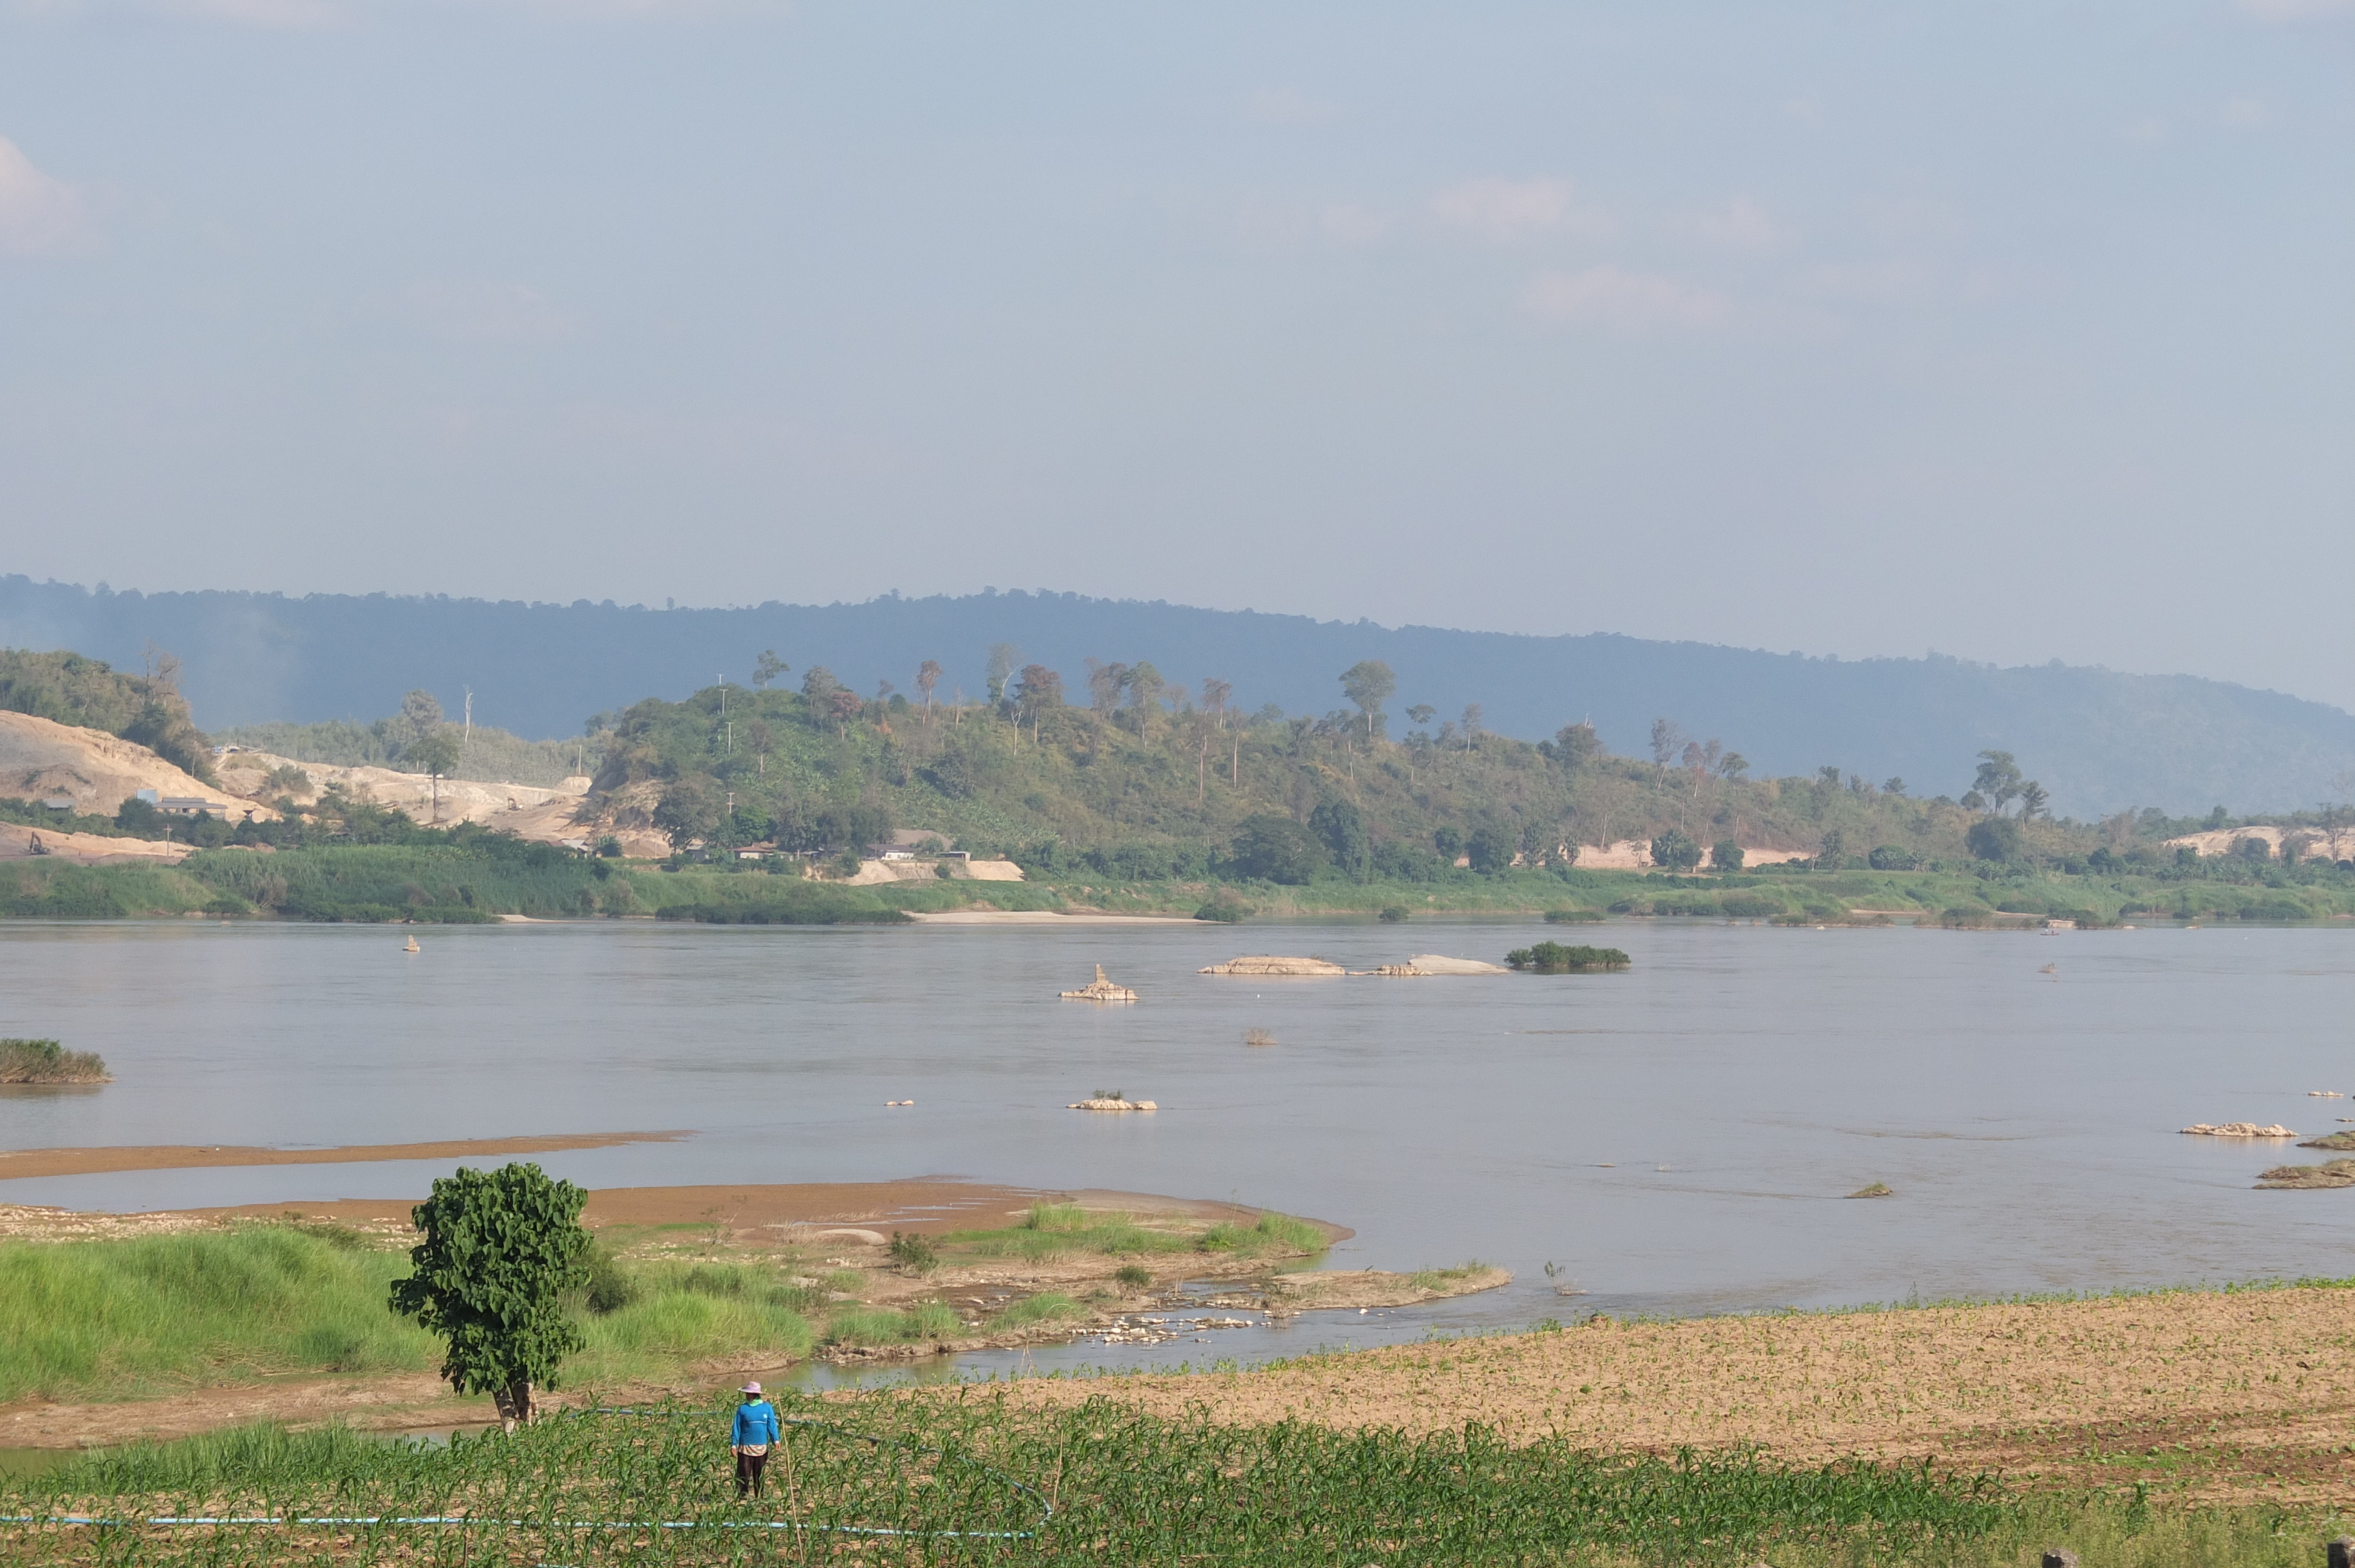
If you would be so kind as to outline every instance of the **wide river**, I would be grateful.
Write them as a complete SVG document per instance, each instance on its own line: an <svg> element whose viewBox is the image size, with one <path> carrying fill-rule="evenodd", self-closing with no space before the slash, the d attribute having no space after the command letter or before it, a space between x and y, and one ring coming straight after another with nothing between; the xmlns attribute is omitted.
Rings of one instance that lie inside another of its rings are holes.
<svg viewBox="0 0 2355 1568"><path fill-rule="evenodd" d="M118 1081L100 1091L0 1091L0 1148L168 1144L343 1145L623 1129L695 1128L691 1140L528 1157L587 1186L868 1180L947 1173L1016 1183L1237 1199L1355 1226L1333 1266L1410 1268L1479 1257L1516 1271L1512 1287L1444 1307L1222 1340L1223 1355L1604 1310L1675 1312L2355 1273L2355 1191L2255 1192L2262 1169L2329 1155L2178 1134L2190 1121L2283 1122L2308 1136L2335 1130L2355 1103L2307 1092L2355 1089L2355 934L2335 929L2165 927L2043 937L1911 929L1785 929L1656 920L1573 928L1633 954L1633 971L1613 976L1251 980L1194 972L1240 951L1319 954L1360 969L1424 950L1486 959L1564 931L1516 922L754 930L629 922L422 929L418 955L388 927L161 923L0 927L0 1034L49 1036L104 1054ZM159 1171L0 1182L0 1202L126 1210L411 1193L448 1164ZM1112 1008L1057 1000L1100 963L1145 1000ZM1096 1087L1160 1102L1155 1116L1093 1116L1063 1108ZM1894 1198L1844 1200L1876 1181Z"/></svg>

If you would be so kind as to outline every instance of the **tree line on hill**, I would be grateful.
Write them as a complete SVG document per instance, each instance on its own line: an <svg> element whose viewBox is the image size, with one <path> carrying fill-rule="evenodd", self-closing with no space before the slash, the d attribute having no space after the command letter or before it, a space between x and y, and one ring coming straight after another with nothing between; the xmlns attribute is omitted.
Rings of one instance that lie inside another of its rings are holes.
<svg viewBox="0 0 2355 1568"><path fill-rule="evenodd" d="M943 698L941 662L916 661L906 693L887 680L862 696L821 665L794 673L773 651L755 659L750 688L722 682L676 703L655 698L592 718L566 764L595 766L593 789L621 827L659 829L681 855L733 862L730 851L754 843L815 857L855 858L904 827L986 855L1007 855L1041 876L1131 882L1220 877L1298 885L1322 879L1412 883L1592 864L1597 848L1636 842L1660 870L1737 872L1759 847L1798 855L1799 868L1899 870L1969 863L2191 874L2164 838L2232 824L2222 806L2203 820L2145 810L2086 823L2051 816L2047 794L2008 751L1984 749L1963 797L1918 798L1900 778L1875 784L1829 765L1806 777L1755 779L1743 754L1662 717L1652 726L1648 758L1614 755L1582 719L1534 744L1488 732L1477 703L1445 719L1423 704L1391 713L1397 680L1382 661L1359 661L1335 677L1343 702L1319 716L1242 705L1230 682L1170 683L1149 662L1089 659L1074 681L1000 644L991 650L981 699ZM208 764L205 740L175 703L169 655L132 677L75 654L0 654L0 705L167 740L179 758ZM198 842L422 843L432 832L347 790L314 791L295 768L279 769L281 824L166 818L135 801L88 829ZM430 694L412 692L400 711L344 737L396 767L445 776L485 733L452 725ZM2328 803L2297 817L2282 858L2335 861L2355 849L2350 809ZM0 819L57 821L24 801L0 801ZM2253 874L2272 846L2244 838L2234 856Z"/></svg>
<svg viewBox="0 0 2355 1568"><path fill-rule="evenodd" d="M928 831L981 853L1005 853L1038 874L1132 881L1220 875L1295 884L1327 876L1404 882L1572 866L1599 848L1635 840L1665 869L1740 869L1746 846L1797 853L1808 865L1901 870L1935 862L2172 863L2158 841L2201 824L2147 809L2087 823L2052 818L2046 791L2006 751L1985 750L1965 797L1918 797L1895 777L1877 785L1830 765L1802 778L1753 779L1742 753L1663 718L1654 726L1648 759L1614 755L1582 720L1535 744L1489 733L1476 704L1444 720L1425 705L1404 710L1405 733L1393 735L1394 675L1380 661L1361 661L1336 677L1344 703L1317 716L1242 705L1230 682L1170 683L1149 662L1089 659L1077 678L994 647L980 701L942 701L938 661L917 662L908 692L885 680L863 695L818 665L790 683L785 662L764 651L749 688L718 683L677 703L654 698L596 720L605 753L593 787L630 825L661 829L678 850L724 853L755 843L813 855L854 855L899 827Z"/></svg>

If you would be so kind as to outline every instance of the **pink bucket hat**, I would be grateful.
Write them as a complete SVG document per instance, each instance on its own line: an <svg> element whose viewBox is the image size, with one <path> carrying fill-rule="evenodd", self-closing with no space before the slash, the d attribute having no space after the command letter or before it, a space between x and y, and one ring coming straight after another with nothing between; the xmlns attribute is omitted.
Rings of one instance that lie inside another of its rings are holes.
<svg viewBox="0 0 2355 1568"><path fill-rule="evenodd" d="M761 1383L757 1381L752 1381L744 1385L740 1391L744 1393L758 1394L762 1392Z"/></svg>

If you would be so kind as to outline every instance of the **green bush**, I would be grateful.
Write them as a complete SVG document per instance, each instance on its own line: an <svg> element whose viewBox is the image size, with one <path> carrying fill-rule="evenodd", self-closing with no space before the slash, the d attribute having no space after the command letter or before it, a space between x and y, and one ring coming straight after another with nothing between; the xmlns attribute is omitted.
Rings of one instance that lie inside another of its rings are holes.
<svg viewBox="0 0 2355 1568"><path fill-rule="evenodd" d="M1548 924L1601 923L1605 917L1603 912L1577 907L1548 910L1543 917Z"/></svg>
<svg viewBox="0 0 2355 1568"><path fill-rule="evenodd" d="M111 1078L101 1057L93 1053L66 1052L59 1041L48 1039L0 1038L0 1084L60 1084L102 1082Z"/></svg>
<svg viewBox="0 0 2355 1568"><path fill-rule="evenodd" d="M941 1261L937 1249L932 1241L921 1234L894 1230L889 1246L889 1255L896 1265L912 1273L922 1274L936 1270Z"/></svg>
<svg viewBox="0 0 2355 1568"><path fill-rule="evenodd" d="M1568 973L1626 969L1632 961L1623 950L1585 946L1566 946L1550 941L1508 952L1507 961L1510 968L1541 973Z"/></svg>

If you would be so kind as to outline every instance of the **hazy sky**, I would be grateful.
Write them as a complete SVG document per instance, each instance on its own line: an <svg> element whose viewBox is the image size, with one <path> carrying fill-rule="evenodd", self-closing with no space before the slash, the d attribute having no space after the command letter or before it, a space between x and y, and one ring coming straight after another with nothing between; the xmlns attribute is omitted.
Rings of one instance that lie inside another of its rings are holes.
<svg viewBox="0 0 2355 1568"><path fill-rule="evenodd" d="M0 570L124 587L419 591L717 604L1027 587L1497 630L1625 632L1853 655L1921 652L2215 674L2355 706L2345 555L2355 514L2355 0L2132 0L1974 4L940 4L919 0L0 0Z"/></svg>

